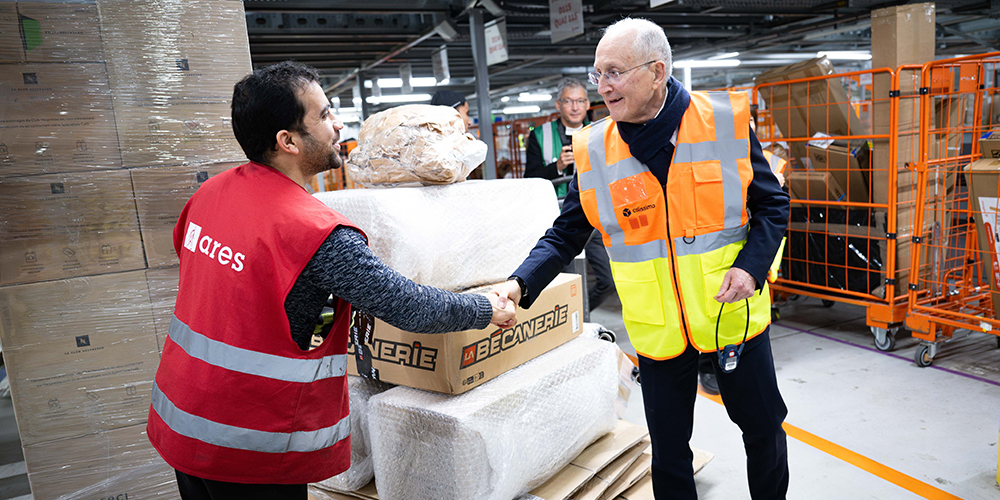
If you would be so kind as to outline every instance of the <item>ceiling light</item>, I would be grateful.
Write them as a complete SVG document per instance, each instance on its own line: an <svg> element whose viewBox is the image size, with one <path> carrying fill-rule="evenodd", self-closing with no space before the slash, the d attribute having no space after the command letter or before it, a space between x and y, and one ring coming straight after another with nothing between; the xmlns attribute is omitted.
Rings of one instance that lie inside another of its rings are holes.
<svg viewBox="0 0 1000 500"><path fill-rule="evenodd" d="M503 109L502 113L507 115L522 114L528 114L537 113L540 111L540 107L535 105L528 105L524 106L513 106L507 107Z"/></svg>
<svg viewBox="0 0 1000 500"><path fill-rule="evenodd" d="M713 56L706 58L709 60L714 60L727 59L736 57L741 53L737 52L729 52L725 53L720 53Z"/></svg>
<svg viewBox="0 0 1000 500"><path fill-rule="evenodd" d="M501 98L501 102L505 102L503 103L509 102L510 98L510 96L504 96Z"/></svg>
<svg viewBox="0 0 1000 500"><path fill-rule="evenodd" d="M739 66L742 61L735 59L724 59L720 60L713 60L709 61L705 60L688 60L676 61L673 63L673 67L678 68L710 68L733 67Z"/></svg>
<svg viewBox="0 0 1000 500"><path fill-rule="evenodd" d="M445 78L436 84L439 85L448 85L450 82L450 78Z"/></svg>
<svg viewBox="0 0 1000 500"><path fill-rule="evenodd" d="M820 51L822 52L817 52L816 57L821 57L825 56L831 60L870 60L872 56L870 52L862 51Z"/></svg>
<svg viewBox="0 0 1000 500"><path fill-rule="evenodd" d="M524 102L537 102L548 101L552 98L551 94L540 94L520 93L517 101Z"/></svg>
<svg viewBox="0 0 1000 500"><path fill-rule="evenodd" d="M365 99L370 104L393 103L422 102L431 101L431 95L425 93L423 94L388 95L384 95L380 97L370 96Z"/></svg>

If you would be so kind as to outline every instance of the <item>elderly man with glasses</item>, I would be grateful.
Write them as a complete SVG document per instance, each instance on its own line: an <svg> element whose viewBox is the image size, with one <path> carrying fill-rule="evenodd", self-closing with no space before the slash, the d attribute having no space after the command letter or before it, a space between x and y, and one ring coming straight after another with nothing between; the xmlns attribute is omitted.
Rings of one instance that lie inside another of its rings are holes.
<svg viewBox="0 0 1000 500"><path fill-rule="evenodd" d="M781 427L787 410L778 389L769 339L770 301L766 280L787 223L789 197L781 190L750 125L750 103L746 92L690 92L671 76L671 52L663 29L644 19L623 19L607 28L595 52L594 72L589 75L609 109L610 117L589 125L573 136L573 152L577 173L569 188L561 213L509 281L498 287L501 308L506 297L527 309L537 294L585 244L594 227L598 230L609 255L628 336L637 353L645 415L651 438L653 487L656 500L697 498L689 442L692 432L700 353L713 353L720 391L729 417L742 429L750 494L754 500L785 498L788 482L786 435Z"/></svg>

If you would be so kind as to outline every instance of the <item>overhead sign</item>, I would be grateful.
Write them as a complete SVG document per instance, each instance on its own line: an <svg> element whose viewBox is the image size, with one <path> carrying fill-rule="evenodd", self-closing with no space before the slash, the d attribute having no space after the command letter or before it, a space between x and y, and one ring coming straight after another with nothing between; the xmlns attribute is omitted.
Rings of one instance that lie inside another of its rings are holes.
<svg viewBox="0 0 1000 500"><path fill-rule="evenodd" d="M551 41L555 43L580 35L584 32L582 0L549 0Z"/></svg>
<svg viewBox="0 0 1000 500"><path fill-rule="evenodd" d="M487 66L504 62L508 60L508 56L506 38L506 26L505 21L497 19L489 22L484 25L484 36L486 44L487 54Z"/></svg>
<svg viewBox="0 0 1000 500"><path fill-rule="evenodd" d="M432 53L432 60L433 74L437 82L446 84L450 79L450 74L447 51L447 47L443 45L440 48Z"/></svg>

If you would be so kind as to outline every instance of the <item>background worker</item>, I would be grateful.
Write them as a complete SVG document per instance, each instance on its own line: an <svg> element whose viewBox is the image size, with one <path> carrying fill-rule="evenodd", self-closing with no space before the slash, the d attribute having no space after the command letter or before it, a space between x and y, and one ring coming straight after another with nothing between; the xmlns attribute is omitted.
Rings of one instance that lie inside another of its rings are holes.
<svg viewBox="0 0 1000 500"><path fill-rule="evenodd" d="M611 118L590 125L573 136L577 172L559 216L507 283L497 286L502 306L506 297L528 308L536 295L583 246L597 224L610 255L629 339L637 351L646 421L651 435L653 489L656 500L697 499L690 445L697 388L697 365L700 352L723 352L724 369L719 370L718 382L727 413L743 432L750 494L754 500L785 498L788 484L787 440L781 426L787 410L779 393L769 341L770 300L765 281L787 224L788 200L771 171L750 124L750 104L745 92L689 92L671 75L671 52L662 28L644 19L624 19L608 27L597 47L591 79L607 104Z"/></svg>
<svg viewBox="0 0 1000 500"><path fill-rule="evenodd" d="M580 81L570 78L565 78L559 82L556 106L560 118L534 128L528 133L524 178L537 177L552 180L559 199L565 197L574 173L574 164L571 135L590 123L587 119L590 103L585 86ZM595 278L595 284L588 288L588 302L590 311L596 309L614 289L614 283L607 254L598 232L594 229L591 239L585 246L586 258Z"/></svg>
<svg viewBox="0 0 1000 500"><path fill-rule="evenodd" d="M235 85L232 105L233 131L250 162L220 174L205 182L187 203L174 230L174 245L180 261L179 294L154 384L147 428L150 442L175 470L182 499L307 499L307 483L323 480L348 470L351 459L349 401L346 377L348 333L353 306L404 330L426 333L457 331L513 323L513 308L497 309L497 294L455 294L412 282L386 266L369 251L365 234L347 219L308 194L304 186L317 173L342 166L337 143L342 125L333 114L314 69L288 61L258 70ZM318 334L325 339L313 350L308 349L323 308L333 309L333 320Z"/></svg>
<svg viewBox="0 0 1000 500"><path fill-rule="evenodd" d="M451 107L457 110L461 116L465 125L466 132L468 132L471 126L471 120L469 116L469 105L464 96L459 92L448 90L438 90L432 97L430 105L438 105Z"/></svg>

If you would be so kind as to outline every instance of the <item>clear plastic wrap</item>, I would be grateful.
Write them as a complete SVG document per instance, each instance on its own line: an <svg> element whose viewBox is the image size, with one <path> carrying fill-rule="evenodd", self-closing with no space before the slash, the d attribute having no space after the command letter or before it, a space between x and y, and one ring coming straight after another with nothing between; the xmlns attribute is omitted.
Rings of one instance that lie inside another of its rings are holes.
<svg viewBox="0 0 1000 500"><path fill-rule="evenodd" d="M145 423L124 428L25 447L24 454L33 500L57 500L130 499L169 500L180 499L174 469L162 460L147 438Z"/></svg>
<svg viewBox="0 0 1000 500"><path fill-rule="evenodd" d="M354 491L368 484L374 478L374 472L372 460L371 442L369 434L369 399L392 386L355 376L348 376L348 382L350 405L351 433L351 466L347 471L318 483L318 486L336 491Z"/></svg>
<svg viewBox="0 0 1000 500"><path fill-rule="evenodd" d="M592 338L578 338L514 369L462 395L450 396L399 386L370 399L369 423L379 497L383 500L508 500L529 491L566 465L593 441L613 429L617 420L614 405L618 392L618 346Z"/></svg>
<svg viewBox="0 0 1000 500"><path fill-rule="evenodd" d="M544 179L505 179L486 181L472 181L452 185L376 190L352 190L318 193L314 196L358 225L367 234L372 252L389 266L418 283L450 290L456 290L503 281L517 268L559 213L558 203L550 182Z"/></svg>
<svg viewBox="0 0 1000 500"><path fill-rule="evenodd" d="M142 270L129 272L0 288L0 336L2 340L4 361L10 375L12 396L21 441L24 446L144 423L147 419L152 385L159 359L145 274Z"/></svg>
<svg viewBox="0 0 1000 500"><path fill-rule="evenodd" d="M0 82L11 96L0 101L0 333L27 470L35 499L178 498L173 472L153 450L145 436L152 382L160 358L154 324L164 332L176 295L177 270L146 269L176 264L169 233L183 205L201 182L221 167L217 163L244 159L229 122L233 84L251 71L243 3L235 0L89 0L22 2L0 0ZM163 165L185 165L171 170Z"/></svg>
<svg viewBox="0 0 1000 500"><path fill-rule="evenodd" d="M407 184L448 184L464 181L471 171L485 160L488 146L465 132L465 123L457 111L452 107L414 104L394 107L371 116L362 124L357 147L351 153L346 165L348 174L353 181L368 187Z"/></svg>

